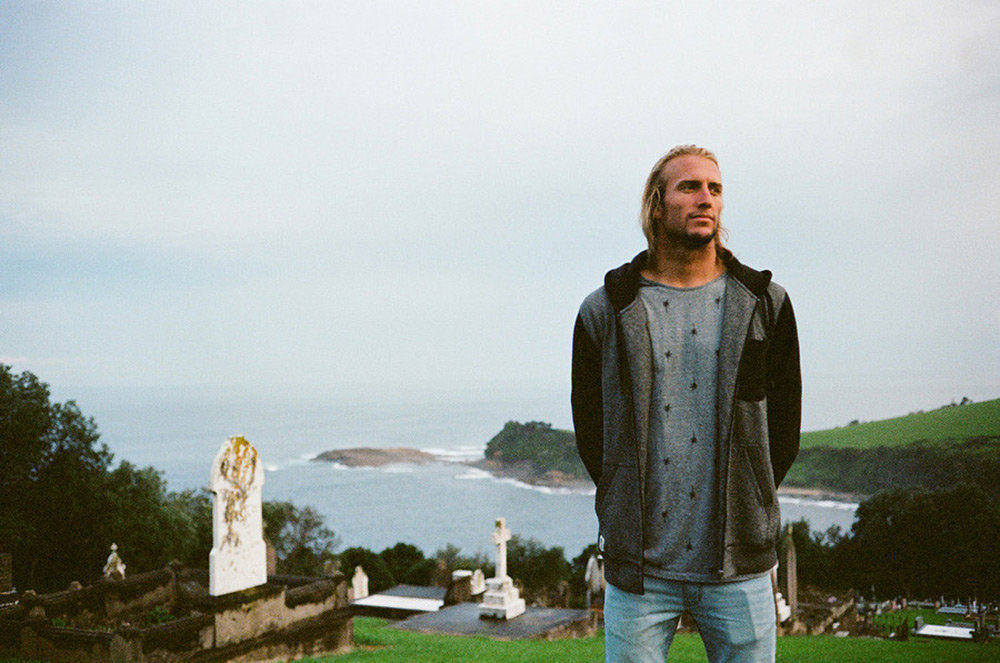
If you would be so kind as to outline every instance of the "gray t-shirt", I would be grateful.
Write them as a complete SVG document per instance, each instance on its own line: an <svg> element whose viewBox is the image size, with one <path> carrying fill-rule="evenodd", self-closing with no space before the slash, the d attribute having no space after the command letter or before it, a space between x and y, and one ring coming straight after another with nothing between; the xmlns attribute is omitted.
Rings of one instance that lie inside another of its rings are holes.
<svg viewBox="0 0 1000 663"><path fill-rule="evenodd" d="M717 530L718 454L716 435L716 393L717 371L727 276L723 275L708 283L692 288L676 288L642 278L639 294L646 309L652 344L654 377L651 401L645 522L646 546L644 554L647 574L665 579L698 582L717 582L718 550Z"/></svg>

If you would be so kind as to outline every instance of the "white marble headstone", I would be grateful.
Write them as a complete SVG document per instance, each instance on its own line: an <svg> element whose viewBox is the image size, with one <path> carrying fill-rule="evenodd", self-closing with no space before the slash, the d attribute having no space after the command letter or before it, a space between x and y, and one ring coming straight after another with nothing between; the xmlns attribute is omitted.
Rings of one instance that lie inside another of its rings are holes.
<svg viewBox="0 0 1000 663"><path fill-rule="evenodd" d="M356 600L369 597L369 578L360 565L357 565L351 583L352 599Z"/></svg>
<svg viewBox="0 0 1000 663"><path fill-rule="evenodd" d="M215 495L213 510L213 545L209 561L209 593L214 596L233 592L267 583L267 565L266 546L263 539L262 504L263 467L255 448L244 437L231 437L222 445L212 464L210 488Z"/></svg>

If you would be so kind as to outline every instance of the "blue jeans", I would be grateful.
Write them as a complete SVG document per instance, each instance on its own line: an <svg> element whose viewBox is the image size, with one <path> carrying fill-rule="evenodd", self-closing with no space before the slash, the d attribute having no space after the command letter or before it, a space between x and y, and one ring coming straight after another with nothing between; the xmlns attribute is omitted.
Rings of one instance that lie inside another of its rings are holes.
<svg viewBox="0 0 1000 663"><path fill-rule="evenodd" d="M660 663L665 661L682 611L688 611L697 624L708 658L712 663L731 662L774 662L776 647L776 616L773 590L769 573L749 580L715 584L669 581L646 576L644 580L645 594L639 595L626 592L608 584L606 589L604 611L606 646L605 659L607 663Z"/></svg>

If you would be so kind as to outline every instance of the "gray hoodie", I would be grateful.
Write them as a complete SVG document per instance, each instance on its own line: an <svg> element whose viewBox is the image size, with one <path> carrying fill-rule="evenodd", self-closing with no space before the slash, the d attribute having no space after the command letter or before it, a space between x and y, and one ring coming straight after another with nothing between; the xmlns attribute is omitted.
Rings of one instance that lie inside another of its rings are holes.
<svg viewBox="0 0 1000 663"><path fill-rule="evenodd" d="M771 273L749 269L723 248L722 259L731 278L726 291L717 378L717 425L720 477L716 525L720 555L716 572L720 581L769 570L775 563L780 517L776 490L799 450L801 386L797 332L792 306L784 289L771 281ZM574 330L572 376L572 406L578 451L597 488L595 504L599 522L599 544L605 559L606 580L622 590L643 594L644 500L653 364L645 310L638 296L639 276L647 258L645 252L606 275L604 286L587 297L581 305Z"/></svg>

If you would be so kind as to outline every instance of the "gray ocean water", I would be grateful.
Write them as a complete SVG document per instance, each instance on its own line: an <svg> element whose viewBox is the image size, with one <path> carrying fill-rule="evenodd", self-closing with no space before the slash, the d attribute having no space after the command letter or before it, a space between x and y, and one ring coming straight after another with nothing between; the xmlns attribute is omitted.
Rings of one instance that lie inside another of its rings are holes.
<svg viewBox="0 0 1000 663"><path fill-rule="evenodd" d="M341 540L341 548L360 546L380 550L403 540L430 554L450 543L469 553L492 551L489 537L495 517L504 516L513 532L551 546L561 546L570 559L595 540L597 524L593 508L593 491L580 492L531 486L495 477L460 463L481 456L487 442L508 420L549 422L560 428L571 428L568 398L563 394L526 399L451 399L447 402L425 399L385 401L341 395L327 398L278 390L251 394L222 389L164 389L75 389L70 396L53 395L58 400L75 399L85 414L95 419L103 441L120 460L161 470L170 490L207 487L211 462L222 443L231 435L244 435L258 450L265 467L264 500L288 500L299 506L314 506ZM351 469L309 459L327 449L358 447L410 447L434 453L444 459L440 463ZM824 531L834 524L849 530L854 518L854 503L781 498L783 520L808 519L813 530Z"/></svg>

